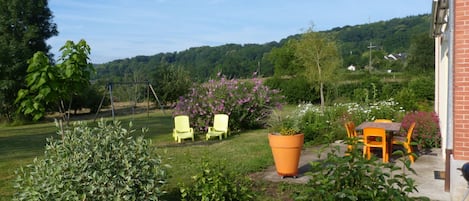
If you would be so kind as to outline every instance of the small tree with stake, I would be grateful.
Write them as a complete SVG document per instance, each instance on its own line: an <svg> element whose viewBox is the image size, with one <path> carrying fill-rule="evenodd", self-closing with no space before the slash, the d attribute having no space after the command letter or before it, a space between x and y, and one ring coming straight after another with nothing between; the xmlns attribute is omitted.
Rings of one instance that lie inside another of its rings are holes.
<svg viewBox="0 0 469 201"><path fill-rule="evenodd" d="M59 111L64 119L69 120L69 115L65 115L65 112L70 109L73 96L79 94L80 90L89 85L90 74L95 71L89 60L90 49L85 40L81 40L76 44L72 41L67 41L65 45L61 48L62 54L58 61L63 62L56 65L50 64L52 63L46 55L42 52L36 52L32 58L28 61L29 65L27 70L26 83L26 89L22 89L18 91L18 96L15 103L19 104L18 112L31 117L35 121L41 119L45 114L47 108L54 104L58 104ZM68 101L68 106L67 110L66 109L64 102Z"/></svg>

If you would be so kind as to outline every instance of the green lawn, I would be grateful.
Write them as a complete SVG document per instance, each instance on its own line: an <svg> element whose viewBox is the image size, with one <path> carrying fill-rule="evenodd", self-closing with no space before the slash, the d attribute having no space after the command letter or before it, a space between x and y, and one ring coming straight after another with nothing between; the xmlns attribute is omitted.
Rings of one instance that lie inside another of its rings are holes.
<svg viewBox="0 0 469 201"><path fill-rule="evenodd" d="M163 158L163 162L172 166L168 171L170 177L166 186L166 190L170 193L165 197L168 201L176 198L178 193L178 184L190 182L190 177L196 174L198 169L201 165L201 161L207 161L215 163L220 161L224 163L229 171L234 171L242 175L247 175L251 173L259 171L273 164L273 161L267 139L267 132L265 129L249 131L231 135L228 139L220 141L216 139L205 141L203 134L197 136L195 143L187 140L181 144L175 143L171 136L173 125L173 121L171 115L171 111L154 111L148 116L145 114L134 115L116 118L126 125L131 120L138 134L141 127L146 127L150 129L147 138L151 139L156 148L156 152ZM0 127L0 200L10 200L14 192L12 185L14 178L14 171L18 168L27 164L31 163L34 158L42 156L47 137L55 136L56 129L54 123L42 123L38 124L10 127ZM269 184L257 183L259 188L263 189Z"/></svg>
<svg viewBox="0 0 469 201"><path fill-rule="evenodd" d="M14 179L14 171L18 168L29 163L36 157L42 155L47 138L55 135L55 123L45 123L43 124L39 124L23 126L9 127L4 127L0 128L0 200L9 200L14 191L12 183Z"/></svg>

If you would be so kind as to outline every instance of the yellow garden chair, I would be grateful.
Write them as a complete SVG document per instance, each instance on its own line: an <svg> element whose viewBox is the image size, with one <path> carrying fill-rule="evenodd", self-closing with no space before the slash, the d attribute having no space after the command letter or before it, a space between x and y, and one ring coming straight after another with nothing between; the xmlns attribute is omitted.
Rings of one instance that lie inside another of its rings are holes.
<svg viewBox="0 0 469 201"><path fill-rule="evenodd" d="M229 116L225 114L215 114L214 116L213 127L209 127L206 136L206 140L209 140L211 136L212 137L219 137L220 140L222 140L223 136L224 135L226 139L229 132L228 124L229 118Z"/></svg>
<svg viewBox="0 0 469 201"><path fill-rule="evenodd" d="M189 120L189 116L185 115L177 115L179 116L175 116L174 119L175 126L173 130L173 136L174 140L181 144L181 139L186 139L191 138L193 142L194 140L194 133L193 128L190 127Z"/></svg>

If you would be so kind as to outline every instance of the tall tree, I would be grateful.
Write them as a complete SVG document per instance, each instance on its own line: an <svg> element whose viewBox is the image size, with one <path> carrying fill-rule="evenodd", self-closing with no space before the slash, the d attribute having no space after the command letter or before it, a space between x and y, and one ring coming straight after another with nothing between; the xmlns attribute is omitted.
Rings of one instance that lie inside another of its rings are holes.
<svg viewBox="0 0 469 201"><path fill-rule="evenodd" d="M298 41L294 39L290 39L282 46L277 48L273 48L269 54L268 55L269 60L273 63L274 67L274 76L281 76L285 75L292 76L296 75L300 69L300 67L296 64L294 59L295 57L295 46L297 42Z"/></svg>
<svg viewBox="0 0 469 201"><path fill-rule="evenodd" d="M308 29L299 40L295 49L295 57L298 62L304 69L304 74L312 86L320 92L321 108L324 108L325 103L324 96L324 85L327 83L332 83L337 76L337 70L342 62L335 42L328 38L323 33L317 32L313 32L312 29Z"/></svg>
<svg viewBox="0 0 469 201"><path fill-rule="evenodd" d="M92 73L96 72L93 66L90 62L89 56L91 52L91 48L87 45L86 41L82 39L76 44L72 41L67 41L63 47L61 47L62 54L59 59L60 63L56 65L59 67L60 77L63 82L62 88L63 90L61 102L67 100L69 104L65 109L61 103L60 112L70 111L72 104L72 100L74 96L78 96L81 92L89 86L90 82L89 81ZM70 112L68 112L67 121L68 121L70 116Z"/></svg>
<svg viewBox="0 0 469 201"><path fill-rule="evenodd" d="M153 76L155 87L156 92L159 97L164 104L168 104L175 103L182 96L188 93L190 88L193 84L191 78L191 74L181 66L175 66L169 65L171 66L165 66L157 69Z"/></svg>
<svg viewBox="0 0 469 201"><path fill-rule="evenodd" d="M48 6L48 0L0 0L0 93L0 114L5 117L11 120L13 112L15 111L14 101L18 90L22 87L26 74L26 70L28 66L27 62L37 51L48 52L50 48L46 43L47 39L58 34L57 28L56 24L52 22L53 15ZM52 55L48 55L50 59Z"/></svg>
<svg viewBox="0 0 469 201"><path fill-rule="evenodd" d="M432 37L427 33L422 33L412 37L411 45L409 51L408 62L406 68L407 71L414 73L434 73L434 65L435 67L434 58L435 53L434 50L434 41Z"/></svg>

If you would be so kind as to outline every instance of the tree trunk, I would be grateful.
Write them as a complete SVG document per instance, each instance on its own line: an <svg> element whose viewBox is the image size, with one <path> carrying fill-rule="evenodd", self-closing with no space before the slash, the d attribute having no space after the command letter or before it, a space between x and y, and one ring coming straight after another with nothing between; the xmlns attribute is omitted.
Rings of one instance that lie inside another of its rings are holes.
<svg viewBox="0 0 469 201"><path fill-rule="evenodd" d="M323 89L324 83L322 82L320 82L320 92L321 108L322 113L324 110L325 105L324 100L324 94Z"/></svg>

